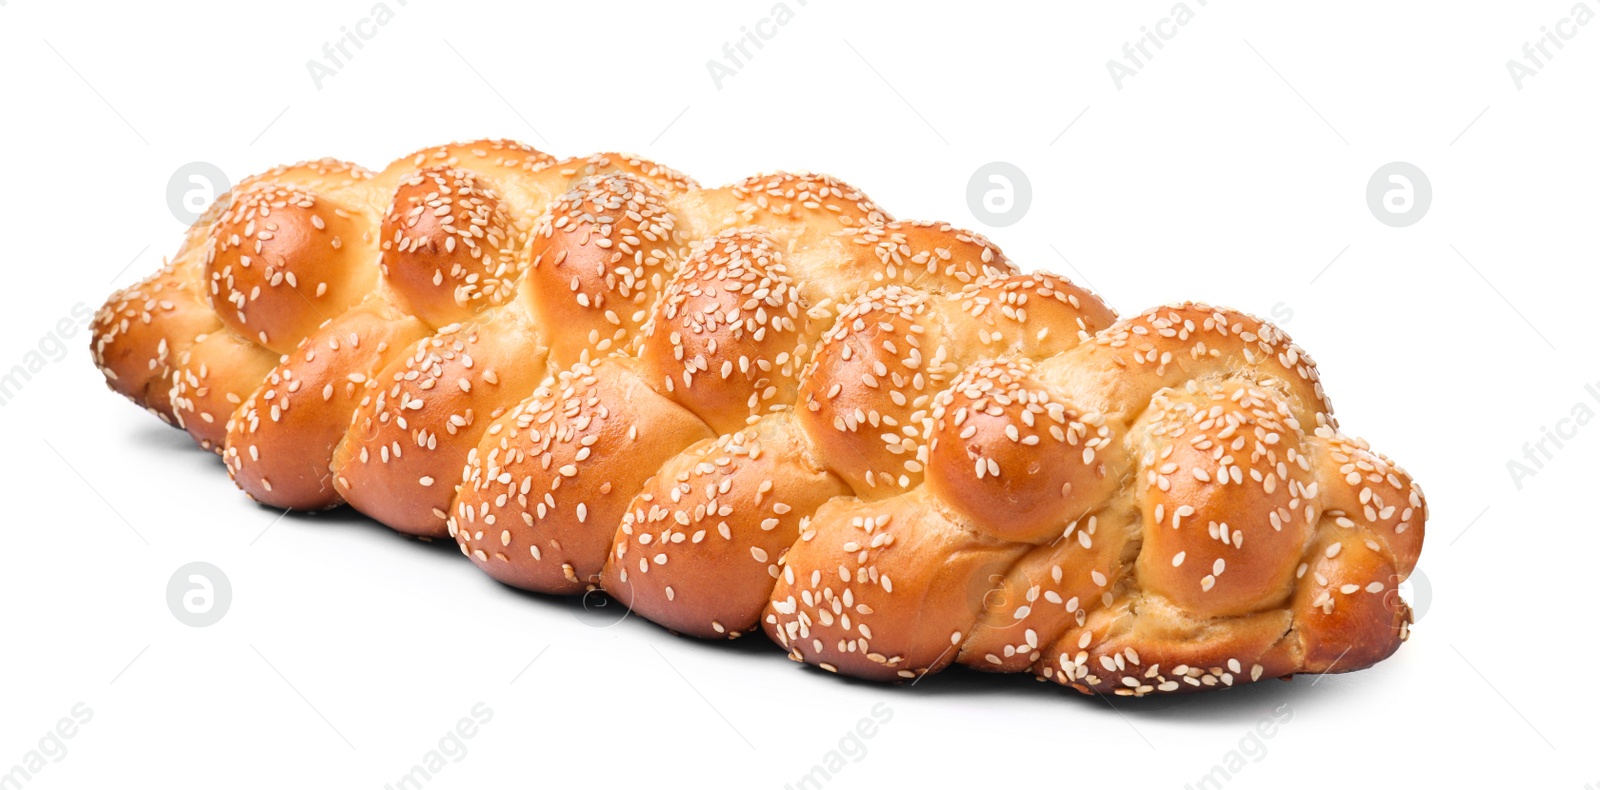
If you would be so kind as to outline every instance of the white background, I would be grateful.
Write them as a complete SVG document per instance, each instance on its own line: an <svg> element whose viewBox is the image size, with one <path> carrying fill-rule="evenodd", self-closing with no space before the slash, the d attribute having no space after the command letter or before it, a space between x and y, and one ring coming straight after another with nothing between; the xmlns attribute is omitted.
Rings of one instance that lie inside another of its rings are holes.
<svg viewBox="0 0 1600 790"><path fill-rule="evenodd" d="M796 786L880 702L893 714L825 786L1196 784L1279 705L1290 716L1224 786L1529 786L1579 789L1600 779L1593 743L1597 484L1600 424L1585 425L1519 486L1506 466L1581 403L1600 413L1584 383L1600 381L1594 348L1600 22L1590 22L1518 89L1505 63L1572 11L1572 2L1287 4L1212 0L1118 90L1105 65L1173 6L1144 0L1110 9L810 1L719 89L705 64L772 11L772 2L483 4L412 0L319 90L305 64L372 11L371 1L103 3L0 0L3 292L0 371L43 348L54 360L0 408L6 512L0 572L0 775L26 756L81 701L94 715L26 787L382 787L403 777L479 701L495 715L427 787L684 785ZM106 391L78 331L53 355L56 322L155 269L184 230L168 208L167 181L186 162L212 162L235 180L278 163L329 154L375 167L426 144L491 136L515 137L559 155L632 149L714 185L773 168L824 170L853 182L900 218L943 219L985 231L1017 261L1089 283L1125 315L1168 300L1199 298L1277 318L1318 361L1345 427L1400 462L1424 484L1433 511L1421 565L1432 599L1407 646L1371 670L1171 700L1107 703L1027 680L953 671L905 689L851 682L793 664L758 636L730 646L679 639L635 617L609 628L574 602L520 594L493 583L448 547L418 545L350 513L288 518L249 503L210 455ZM232 579L233 605L218 625L190 629L168 613L164 587L180 564L211 561ZM1366 182L1380 164L1413 162L1432 181L1432 208L1407 229L1380 225L1366 205ZM1031 179L1033 203L1017 225L990 230L967 207L967 179L989 161L1013 162Z"/></svg>

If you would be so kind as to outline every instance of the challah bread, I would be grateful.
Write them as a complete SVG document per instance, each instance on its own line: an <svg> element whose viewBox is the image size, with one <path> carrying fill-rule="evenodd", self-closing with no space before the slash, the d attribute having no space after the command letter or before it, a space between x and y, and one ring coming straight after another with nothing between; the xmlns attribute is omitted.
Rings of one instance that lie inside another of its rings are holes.
<svg viewBox="0 0 1600 790"><path fill-rule="evenodd" d="M894 221L856 188L822 175L776 173L709 190L671 169L625 154L559 160L516 142L478 141L422 150L375 173L328 159L274 170L243 182L205 213L161 272L114 295L95 318L92 351L110 386L221 454L231 478L253 498L279 508L316 509L347 503L397 530L426 538L453 537L471 561L505 584L555 594L604 589L642 615L683 634L728 639L760 629L798 660L859 677L903 681L953 665L1034 675L1083 691L1129 695L1202 689L1300 673L1356 670L1389 656L1407 636L1411 612L1393 591L1417 563L1427 512L1419 489L1400 468L1339 431L1311 360L1276 328L1236 312L1186 302L1121 320L1096 296L1052 274L1020 272L983 237L939 223Z"/></svg>

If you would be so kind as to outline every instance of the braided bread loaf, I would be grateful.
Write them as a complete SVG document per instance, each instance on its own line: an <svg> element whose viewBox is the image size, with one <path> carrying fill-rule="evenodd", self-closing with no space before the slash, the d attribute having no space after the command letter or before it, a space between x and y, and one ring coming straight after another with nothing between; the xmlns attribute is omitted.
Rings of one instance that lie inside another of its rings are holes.
<svg viewBox="0 0 1600 790"><path fill-rule="evenodd" d="M1119 320L1096 296L1052 274L1021 274L985 238L938 223L896 222L854 188L826 176L776 173L713 190L642 158L611 154L559 161L516 142L480 141L420 151L377 173L331 159L281 168L244 181L193 226L175 258L152 278L116 293L94 319L93 353L110 386L221 455L232 479L253 498L280 508L317 509L347 503L397 530L426 538L453 537L475 564L506 585L561 594L602 588L647 618L687 635L732 638L760 628L798 660L859 677L910 680L953 664L1035 675L1084 691L1138 696L1372 665L1407 637L1411 611L1395 592L1418 560L1426 513L1420 490L1400 468L1339 431L1311 360L1276 328L1239 313L1190 302Z"/></svg>

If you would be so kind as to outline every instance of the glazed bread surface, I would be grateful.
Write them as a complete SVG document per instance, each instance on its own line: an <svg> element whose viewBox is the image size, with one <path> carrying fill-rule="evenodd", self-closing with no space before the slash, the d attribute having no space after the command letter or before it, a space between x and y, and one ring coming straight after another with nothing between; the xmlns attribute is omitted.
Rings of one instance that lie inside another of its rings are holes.
<svg viewBox="0 0 1600 790"><path fill-rule="evenodd" d="M162 271L113 295L93 321L92 353L109 386L220 455L234 483L263 504L306 511L347 504L394 529L426 539L452 539L484 572L509 585L553 594L604 590L641 615L683 634L728 639L760 630L800 661L845 674L896 682L957 665L1031 674L1088 693L1133 695L1206 689L1294 675L1360 669L1391 655L1408 635L1412 612L1397 593L1420 554L1427 511L1420 489L1402 469L1339 429L1313 361L1276 327L1239 312L1197 303L1172 304L1121 319L1095 295L1054 274L1021 272L983 236L940 223L896 221L858 190L829 176L774 172L710 190L669 168L622 153L559 160L517 142L488 140L424 149L376 172L328 159L279 168L243 181L199 219Z"/></svg>

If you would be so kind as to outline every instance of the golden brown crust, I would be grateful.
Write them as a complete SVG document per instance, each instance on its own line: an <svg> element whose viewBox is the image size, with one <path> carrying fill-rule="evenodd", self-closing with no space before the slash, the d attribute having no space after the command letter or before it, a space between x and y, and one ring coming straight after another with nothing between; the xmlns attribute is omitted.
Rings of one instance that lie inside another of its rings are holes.
<svg viewBox="0 0 1600 790"><path fill-rule="evenodd" d="M603 152L583 157L573 157L553 164L550 169L564 178L569 186L575 185L584 180L608 174L622 174L643 182L659 193L670 196L680 195L702 188L695 180L674 169L632 154L617 152Z"/></svg>
<svg viewBox="0 0 1600 790"><path fill-rule="evenodd" d="M801 520L831 498L849 493L843 484L795 449L805 445L788 411L761 420L740 431L700 442L667 461L640 491L620 522L602 579L605 588L644 616L673 630L707 638L734 638L755 628L778 575L782 558L799 535Z"/></svg>
<svg viewBox="0 0 1600 790"><path fill-rule="evenodd" d="M784 241L793 239L797 246L809 247L840 231L885 223L892 218L862 192L830 175L780 172L752 176L725 187L697 191L675 202L681 215L696 223L694 236L709 237L724 229L761 227Z"/></svg>
<svg viewBox="0 0 1600 790"><path fill-rule="evenodd" d="M1382 455L1374 452L1362 441L1319 426L1316 433L1326 449L1318 456L1321 464L1319 479L1327 481L1324 492L1326 514L1336 519L1345 518L1366 526L1373 539L1382 545L1392 557L1402 581L1414 569L1422 548L1427 510L1421 489L1404 470Z"/></svg>
<svg viewBox="0 0 1600 790"><path fill-rule="evenodd" d="M371 300L320 327L279 363L229 420L223 458L234 481L254 499L275 507L316 510L342 503L333 485L331 467L335 450L350 426L352 413L367 392L366 383L429 332L423 322L379 300Z"/></svg>
<svg viewBox="0 0 1600 790"><path fill-rule="evenodd" d="M851 486L855 494L871 500L903 491L921 483L925 459L921 450L923 426L935 394L944 388L961 365L950 358L945 316L940 309L947 301L911 288L896 285L870 292L847 304L831 330L823 338L798 390L797 420L834 471Z"/></svg>
<svg viewBox="0 0 1600 790"><path fill-rule="evenodd" d="M494 578L514 586L548 592L579 592L595 584L611 545L612 536L634 494L679 448L715 436L698 418L650 389L625 358L612 357L591 366L581 364L541 384L533 395L495 422L468 457L465 474L448 526L464 553Z"/></svg>
<svg viewBox="0 0 1600 790"><path fill-rule="evenodd" d="M481 306L501 304L509 298L511 286L521 274L517 250L523 241L497 191L485 178L464 170L440 167L419 171L402 179L382 223L380 271L410 311L434 328L469 319Z"/></svg>
<svg viewBox="0 0 1600 790"><path fill-rule="evenodd" d="M369 384L345 436L333 455L334 488L353 507L400 531L431 538L448 536L447 521L456 486L468 457L491 422L517 403L544 376L543 354L537 343L537 334L525 317L505 318L490 327L450 325L414 344L408 354L389 363Z"/></svg>
<svg viewBox="0 0 1600 790"><path fill-rule="evenodd" d="M172 424L177 424L170 400L172 364L180 347L186 348L198 336L223 328L220 320L196 290L192 269L169 264L148 279L115 292L97 312L91 325L91 352L109 387Z"/></svg>
<svg viewBox="0 0 1600 790"><path fill-rule="evenodd" d="M1183 387L1188 381L1210 377L1244 377L1281 392L1296 417L1309 426L1315 426L1319 413L1330 427L1336 427L1313 360L1278 328L1245 314L1191 302L1154 308L1104 330L1073 353L1058 355L1041 363L1041 378L1062 382L1063 388L1092 395L1095 400L1078 405L1127 420L1144 407L1153 393L1164 387Z"/></svg>
<svg viewBox="0 0 1600 790"><path fill-rule="evenodd" d="M983 539L962 528L923 488L889 500L866 502L847 497L831 500L820 508L785 557L784 567L763 621L767 633L793 656L831 671L879 680L910 679L950 665L984 605L989 579L1012 565L1025 549L1022 545Z"/></svg>
<svg viewBox="0 0 1600 790"><path fill-rule="evenodd" d="M1133 431L1144 439L1138 484L1145 540L1137 567L1143 589L1161 594L1193 612L1216 616L1244 614L1259 608L1261 602L1283 600L1291 587L1298 552L1309 539L1318 515L1314 499L1306 495L1314 477L1301 465L1306 452L1299 429L1285 403L1259 388L1231 382L1185 391L1161 390Z"/></svg>
<svg viewBox="0 0 1600 790"><path fill-rule="evenodd" d="M1096 612L1084 626L1070 629L1055 645L1046 648L1035 669L1037 675L1082 692L1128 696L1204 690L1287 676L1303 669L1297 643L1286 635L1293 621L1290 612L1274 610L1219 621L1194 619L1156 599L1142 599L1135 611L1132 600Z"/></svg>
<svg viewBox="0 0 1600 790"><path fill-rule="evenodd" d="M474 141L453 143L419 150L397 160L385 170L385 174L418 171L431 168L449 168L491 175L527 176L539 173L557 163L555 157L520 142L504 139L487 139Z"/></svg>
<svg viewBox="0 0 1600 790"><path fill-rule="evenodd" d="M847 227L833 234L835 239L854 253L841 256L856 263L859 273L846 272L866 282L866 286L858 289L858 293L894 284L934 293L952 293L983 278L1017 274L1018 270L995 245L982 235L941 222L917 221L881 221Z"/></svg>
<svg viewBox="0 0 1600 790"><path fill-rule="evenodd" d="M197 337L190 345L178 353L172 367L170 401L178 426L185 429L202 448L222 454L229 418L280 359L278 355L237 335L225 327Z"/></svg>
<svg viewBox="0 0 1600 790"><path fill-rule="evenodd" d="M356 164L333 158L321 158L278 167L242 180L231 191L235 194L245 192L260 184L273 184L313 192L323 192L345 189L373 178L374 173ZM220 199L209 211L215 212L212 216L201 218L194 227L203 231L209 220L214 221L227 207L228 200ZM202 232L195 237L197 242L202 243L206 233Z"/></svg>
<svg viewBox="0 0 1600 790"><path fill-rule="evenodd" d="M1120 320L1095 296L1053 275L1020 273L986 238L940 223L894 221L858 189L825 175L778 172L707 190L674 170L625 154L558 159L510 140L483 140L422 149L375 174L333 159L302 163L248 178L204 214L163 272L114 296L94 319L93 353L110 386L222 452L234 480L256 499L283 507L324 508L344 500L398 530L425 537L451 536L491 576L524 589L572 593L603 587L645 616L683 633L727 639L760 627L799 660L867 678L909 680L955 663L990 671L1026 671L1085 693L1136 695L1221 687L1304 672L1347 671L1383 659L1409 634L1410 611L1395 593L1420 554L1427 509L1418 486L1392 462L1339 431L1313 362L1278 329L1241 313L1186 302Z"/></svg>
<svg viewBox="0 0 1600 790"><path fill-rule="evenodd" d="M806 306L771 237L758 231L726 231L697 249L683 264L682 273L668 285L640 339L641 371L652 385L698 416L719 433L728 433L763 413L793 401L795 381L802 364L793 354L802 337L813 334Z"/></svg>
<svg viewBox="0 0 1600 790"><path fill-rule="evenodd" d="M1301 672L1347 671L1372 665L1393 653L1405 639L1412 619L1410 609L1392 595L1393 587L1402 578L1379 544L1363 528L1325 524L1317 539L1307 548L1305 567L1291 605L1295 623L1295 633L1302 646Z"/></svg>
<svg viewBox="0 0 1600 790"><path fill-rule="evenodd" d="M1223 686L1292 674L1356 668L1383 659L1405 638L1410 614L1391 592L1414 560L1426 507L1405 473L1335 431L1311 361L1274 328L1237 313L1188 303L1154 310L1101 331L1085 343L1033 365L1024 357L975 364L938 396L927 424L926 485L873 503L870 511L889 518L881 538L867 509L846 523L825 506L789 555L765 625L797 658L839 671L881 677L889 664L913 677L938 668L927 632L903 613L929 606L922 597L943 586L975 590L962 605L947 601L940 612L960 663L1002 671L1028 670L1087 693L1143 694ZM945 563L903 560L892 523L903 514L926 512L932 501L943 518L923 517L915 535L937 542ZM847 624L821 624L834 600L868 602ZM857 585L861 576L885 575L913 592L892 604L892 590ZM988 554L989 562L958 564L973 553Z"/></svg>
<svg viewBox="0 0 1600 790"><path fill-rule="evenodd" d="M683 239L661 194L640 179L624 172L586 177L554 201L536 223L531 236L528 284L522 291L540 326L564 328L551 339L550 363L558 369L589 361L590 357L622 348L645 322L663 287L676 269Z"/></svg>
<svg viewBox="0 0 1600 790"><path fill-rule="evenodd" d="M1108 580L1118 577L1133 530L1124 502L1119 501L1067 524L1060 539L1029 548L1016 564L992 566L987 577L972 579L973 590L982 594L982 615L963 642L957 660L964 665L986 671L1016 672L1043 665L1052 636L1082 625L1106 596Z"/></svg>
<svg viewBox="0 0 1600 790"><path fill-rule="evenodd" d="M1116 475L1122 451L1106 421L1099 414L1084 414L1035 379L1026 358L1005 362L979 363L968 370L935 399L928 436L927 481L930 492L962 513L972 528L997 539L1035 543L1062 533L1061 527L1085 515L1114 493L1122 482Z"/></svg>
<svg viewBox="0 0 1600 790"><path fill-rule="evenodd" d="M228 328L278 353L287 353L307 334L360 300L376 284L375 235L366 218L327 198L293 188L263 183L239 193L210 233L204 262L207 293L217 314Z"/></svg>
<svg viewBox="0 0 1600 790"><path fill-rule="evenodd" d="M923 447L923 423L931 414L935 395L947 389L954 377L982 358L1006 355L1041 357L1072 347L1113 322L1114 314L1097 297L1051 274L990 274L942 296L898 284L874 290L847 305L823 339L802 380L798 408L802 422L835 472L850 483L858 496L871 499L905 491L921 483L927 459ZM926 256L929 261L948 262L958 260L925 229L918 234L931 251ZM968 267L946 267L941 278L920 266L912 270L922 282L948 286L962 280L948 277L952 268L964 274ZM976 245L984 265L997 259L988 246Z"/></svg>

